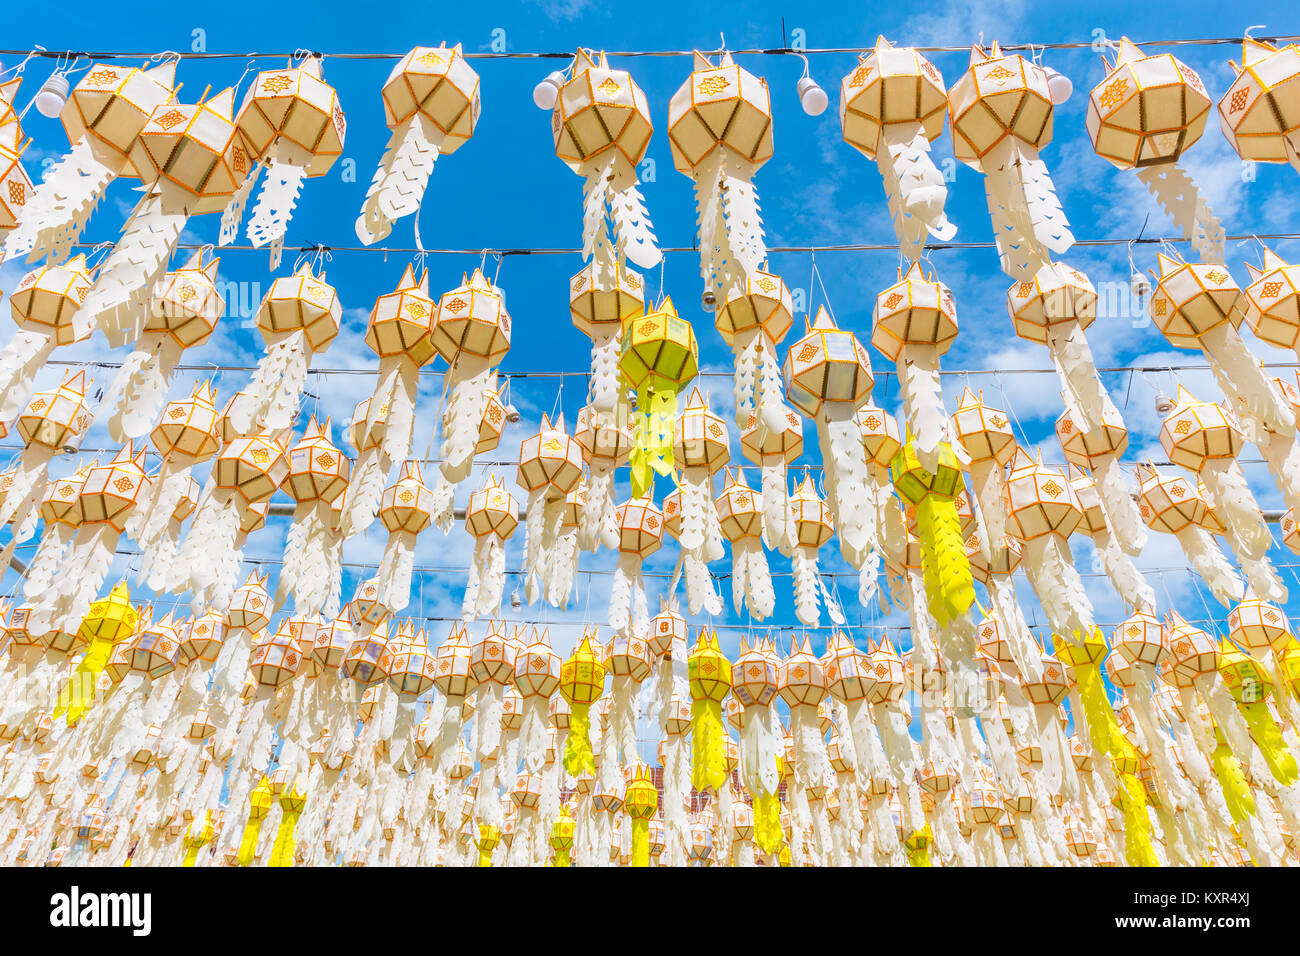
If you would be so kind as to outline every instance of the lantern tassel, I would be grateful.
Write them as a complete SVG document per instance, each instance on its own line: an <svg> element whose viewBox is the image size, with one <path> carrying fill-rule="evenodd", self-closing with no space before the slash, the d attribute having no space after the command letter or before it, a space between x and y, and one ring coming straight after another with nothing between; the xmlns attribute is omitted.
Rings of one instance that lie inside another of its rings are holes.
<svg viewBox="0 0 1300 956"><path fill-rule="evenodd" d="M1171 218L1203 262L1224 262L1225 230L1191 176L1176 161L1155 165L1136 168L1136 174L1159 204Z"/></svg>
<svg viewBox="0 0 1300 956"><path fill-rule="evenodd" d="M184 348L169 336L146 333L144 341L128 356L108 392L109 397L104 404L113 410L107 426L114 440L123 443L147 435L153 428L164 403L174 370Z"/></svg>
<svg viewBox="0 0 1300 956"><path fill-rule="evenodd" d="M286 332L276 333L268 343L266 355L261 359L249 383L238 395L230 410L230 422L238 434L247 435L261 429L278 430L291 426L298 409L301 395L305 388L312 354L303 328Z"/></svg>
<svg viewBox="0 0 1300 956"><path fill-rule="evenodd" d="M26 255L29 262L42 257L53 263L67 258L107 188L117 175L117 170L98 156L89 136L83 135L74 143L69 151L49 169L31 197L20 224L5 240L0 261Z"/></svg>
<svg viewBox="0 0 1300 956"><path fill-rule="evenodd" d="M1207 460L1201 474L1217 514L1224 520L1234 549L1240 556L1257 560L1263 558L1273 543L1259 506L1250 489L1240 465L1235 458Z"/></svg>
<svg viewBox="0 0 1300 956"><path fill-rule="evenodd" d="M1098 498L1109 528L1123 550L1129 555L1138 556L1146 546L1146 526L1140 515L1117 455L1106 454L1098 457L1092 462L1092 469L1098 493Z"/></svg>
<svg viewBox="0 0 1300 956"><path fill-rule="evenodd" d="M1253 416L1271 431L1289 433L1295 429L1295 418L1276 386L1266 375L1258 359L1248 348L1231 322L1225 320L1199 336L1198 340L1203 352L1209 360L1216 383L1225 395L1236 399L1247 413Z"/></svg>
<svg viewBox="0 0 1300 956"><path fill-rule="evenodd" d="M0 354L0 420L10 422L16 417L33 392L36 375L57 345L54 336L45 333L19 329Z"/></svg>
<svg viewBox="0 0 1300 956"><path fill-rule="evenodd" d="M795 545L791 558L795 595L796 614L800 621L810 627L816 627L819 621L819 612L817 578L818 574L816 549L801 545Z"/></svg>
<svg viewBox="0 0 1300 956"><path fill-rule="evenodd" d="M1023 543L1023 551L1025 559L1022 564L1054 631L1059 634L1087 633L1092 630L1093 609L1077 571L1072 562L1067 543L1058 534L1048 533Z"/></svg>
<svg viewBox="0 0 1300 956"><path fill-rule="evenodd" d="M113 349L138 340L141 333L150 294L165 272L189 215L184 198L177 187L159 181L141 188L144 194L124 227L122 236L107 260L100 266L95 284L73 321L75 327L89 331L92 323L96 323Z"/></svg>
<svg viewBox="0 0 1300 956"><path fill-rule="evenodd" d="M711 789L716 791L725 785L727 778L725 750L723 744L725 733L722 718L720 701L704 698L692 699L692 786L697 790Z"/></svg>
<svg viewBox="0 0 1300 956"><path fill-rule="evenodd" d="M1196 572L1207 584L1218 601L1226 606L1232 606L1242 599L1244 589L1241 581L1212 537L1205 529L1195 525L1190 525L1175 534L1177 539Z"/></svg>
<svg viewBox="0 0 1300 956"><path fill-rule="evenodd" d="M273 156L267 168L257 202L247 226L247 236L255 248L271 245L270 269L278 268L281 248L288 223L294 211L306 172L304 167L278 156Z"/></svg>
<svg viewBox="0 0 1300 956"><path fill-rule="evenodd" d="M956 234L956 226L949 221L943 211L948 192L942 175L930 158L930 145L921 123L888 123L882 129L882 146L877 150L876 161L883 179L893 226L903 257L914 260L920 257L927 232L940 241L947 241Z"/></svg>
<svg viewBox="0 0 1300 956"><path fill-rule="evenodd" d="M246 205L262 168L261 163L255 163L232 195L222 213L219 230L218 245L223 247L231 244L236 239L243 217Z"/></svg>
<svg viewBox="0 0 1300 956"><path fill-rule="evenodd" d="M366 246L388 237L396 220L417 213L426 191L428 182L441 151L444 135L426 116L418 112L393 130L382 158L369 187L355 229L358 238Z"/></svg>

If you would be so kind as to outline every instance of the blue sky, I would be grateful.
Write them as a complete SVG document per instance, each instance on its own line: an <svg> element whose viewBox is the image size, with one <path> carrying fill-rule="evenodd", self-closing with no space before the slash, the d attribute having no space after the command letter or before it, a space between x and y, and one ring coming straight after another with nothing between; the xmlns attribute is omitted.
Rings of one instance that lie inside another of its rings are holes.
<svg viewBox="0 0 1300 956"><path fill-rule="evenodd" d="M906 11L899 6L659 3L636 8L578 0L505 4L356 6L330 0L312 5L249 8L223 17L203 6L178 17L176 4L125 4L107 21L100 6L66 2L57 18L33 4L6 11L4 47L133 52L190 51L200 35L208 53L309 49L325 53L324 77L338 89L349 121L344 157L325 177L307 182L288 232L288 244L356 245L353 223L388 136L378 92L392 61L338 59L331 53L401 53L415 45L462 42L466 52L529 51L715 49L723 33L730 48L871 46L879 33L899 45L967 45L980 37L1006 43L1115 40L1236 35L1258 22L1261 35L1300 33L1293 4L1255 2L1244 19L1205 3L1182 4L1173 23L1167 5L1092 3L1071 8L1013 0L945 0ZM482 84L483 117L471 142L436 165L424 204L420 230L426 247L476 248L576 247L581 239L580 180L554 156L547 115L531 103L532 86L565 60L474 59ZM857 63L854 54L817 54L811 69L832 100L820 118L803 114L794 91L804 65L794 56L742 56L738 62L769 82L777 152L755 178L770 246L893 241L878 171L841 139L836 110L839 82ZM1056 111L1055 140L1043 153L1077 238L1172 235L1172 226L1132 174L1116 171L1092 152L1083 125L1087 92L1104 74L1099 55L1086 48L1045 53L1042 60L1073 78L1075 95ZM566 280L582 266L577 255L511 257L502 262L498 278L514 321L514 347L501 368L509 373L587 369L589 343L567 320ZM1046 350L1013 337L1003 304L1008 281L992 250L935 251L930 260L955 294L962 332L943 362L947 369L1050 369ZM1230 234L1291 232L1295 171L1258 165L1248 175L1212 120L1185 160ZM647 94L656 128L642 189L662 245L691 246L695 214L691 180L673 169L665 133L668 100L690 71L689 57L618 58ZM809 253L773 254L771 264L811 309L826 301L841 325L869 340L873 294L895 279L896 254L825 252L815 257L822 284L813 283ZM410 256L338 252L327 267L345 308L343 331L316 368L373 368L373 356L361 341L375 297L393 288ZM967 382L1012 412L1022 442L1059 462L1052 424L1061 407L1054 374L972 375L945 378L950 410ZM584 380L519 377L512 382L512 398L524 416L489 457L512 482L519 440L558 404L571 424L585 398ZM1099 367L1201 364L1200 355L1173 350L1151 326L1111 317L1095 323L1088 336ZM1173 392L1174 376L1164 372L1105 376L1131 431L1128 461L1164 457L1156 441L1155 392ZM689 252L667 255L661 286L697 328L703 370L729 371L731 354L701 309L698 257ZM575 600L567 612L525 608L520 618L548 621L558 650L566 650L582 618L604 619L609 578L579 573ZM947 208L961 242L991 239L980 174L956 163ZM262 340L239 314L228 314L210 343L185 355L186 364L253 364L262 354ZM355 403L374 387L369 375L315 374L303 409L334 416L336 443ZM294 253L271 275L265 252L222 252L220 278L236 284L252 310L274 277L293 267ZM1172 604L1193 620L1226 613L1182 570L1152 575L1162 611ZM457 616L465 579L463 571L418 576L411 614ZM182 61L183 100L239 82L247 60L236 58ZM1185 46L1174 51L1198 72L1216 100L1232 80L1227 60L1240 57L1240 46ZM1098 282L1128 280L1128 253L1121 247L1076 248L1063 258ZM465 569L472 543L459 529L447 539L428 531L417 553L417 564ZM119 181L83 235L88 242L115 241L135 194ZM31 174L69 146L58 122L27 114ZM345 549L345 596L379 559L384 539L377 527ZM426 261L434 294L455 286L480 260L475 256L432 255ZM441 385L438 365L425 373L414 449L424 452ZM851 624L902 623L906 616L858 609L855 580L845 578L840 589ZM1181 569L1186 563L1174 539L1153 534L1141 566ZM1104 577L1086 578L1101 622L1119 621L1124 611ZM274 559L283 548L284 520L251 537L245 557ZM950 87L967 67L965 51L930 54ZM896 411L899 391L874 350L878 402ZM1229 243L1229 264L1239 283L1248 281L1243 262L1259 260L1255 244ZM778 577L775 625L795 625L789 577ZM1246 467L1263 507L1282 507L1263 466ZM707 378L712 407L730 421L731 382ZM191 219L187 241L216 241L217 215ZM1219 397L1206 372L1188 372L1179 378L1201 398ZM732 653L748 622L728 611L723 647ZM56 360L104 356L102 339L56 353ZM35 93L51 65L33 60L19 103ZM1081 571L1093 571L1092 545L1078 536L1071 541ZM0 270L0 291L11 291L25 268L11 261ZM677 554L671 542L647 567L668 574ZM387 244L413 245L410 220L400 221ZM244 383L242 374L217 377L223 401ZM933 147L936 164L952 164L948 132ZM823 570L845 570L833 545L821 550ZM582 569L610 570L612 555L583 556ZM1043 620L1024 579L1017 586L1031 618ZM509 546L507 567L519 567L523 529ZM1300 258L1300 242L1279 242L1275 249L1287 259ZM1155 247L1135 251L1139 268L1155 266ZM806 425L807 462L817 465L816 436ZM198 373L180 373L172 394L185 393ZM1294 362L1296 358L1250 342L1272 361ZM1300 579L1287 567L1281 575L1300 601ZM0 341L13 333L7 309L0 309ZM653 608L666 580L648 581ZM1273 560L1288 566L1297 559L1279 547ZM56 475L74 468L69 456L53 465ZM85 445L111 444L98 428ZM47 369L40 383L49 388L60 373ZM434 622L430 638L439 641L447 625ZM461 495L482 483L480 468ZM130 566L120 558L111 581ZM3 455L17 454L12 435ZM774 573L788 568L773 554Z"/></svg>

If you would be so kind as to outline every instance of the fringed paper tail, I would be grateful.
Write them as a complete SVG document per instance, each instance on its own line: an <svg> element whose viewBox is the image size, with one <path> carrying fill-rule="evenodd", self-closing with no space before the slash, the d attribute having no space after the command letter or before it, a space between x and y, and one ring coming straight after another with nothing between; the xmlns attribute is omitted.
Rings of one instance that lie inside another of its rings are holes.
<svg viewBox="0 0 1300 956"><path fill-rule="evenodd" d="M1232 606L1242 599L1244 589L1241 581L1212 537L1205 529L1195 525L1191 525L1177 533L1176 537L1195 570L1207 584L1214 595L1224 606Z"/></svg>
<svg viewBox="0 0 1300 956"><path fill-rule="evenodd" d="M55 338L49 334L19 329L0 354L0 421L8 423L14 419L30 397L34 388L36 375L56 346Z"/></svg>
<svg viewBox="0 0 1300 956"><path fill-rule="evenodd" d="M363 245L370 245L388 236L395 221L418 212L442 145L443 133L419 112L393 130L383 156L364 200L361 214L356 222L356 234Z"/></svg>
<svg viewBox="0 0 1300 956"><path fill-rule="evenodd" d="M1117 456L1111 453L1097 458L1091 463L1099 502L1110 530L1126 553L1135 556L1140 554L1146 545L1146 524L1142 519Z"/></svg>
<svg viewBox="0 0 1300 956"><path fill-rule="evenodd" d="M289 332L276 333L267 346L267 353L259 363L249 383L237 396L230 410L231 423L238 433L246 435L261 429L277 431L291 426L296 416L301 395L305 387L312 354L304 330L297 329Z"/></svg>
<svg viewBox="0 0 1300 956"><path fill-rule="evenodd" d="M614 226L615 241L619 259L625 258L640 268L651 269L659 265L662 258L643 196L638 188L636 170L620 151L615 150L612 174L606 192L610 216Z"/></svg>
<svg viewBox="0 0 1300 956"><path fill-rule="evenodd" d="M140 347L129 355L108 392L112 402L105 401L112 411L108 424L109 431L114 440L122 443L145 436L151 431L165 402L173 371L184 349L170 336L156 336L147 333Z"/></svg>
<svg viewBox="0 0 1300 956"><path fill-rule="evenodd" d="M1274 383L1267 377L1258 359L1248 348L1231 322L1224 321L1200 336L1198 340L1205 355L1209 359L1216 382L1222 391L1273 432L1289 432L1295 429L1295 418L1289 406Z"/></svg>
<svg viewBox="0 0 1300 956"><path fill-rule="evenodd" d="M1212 506L1225 524L1234 550L1240 557L1257 560L1263 558L1273 543L1263 515L1236 458L1207 460L1200 474L1208 491Z"/></svg>
<svg viewBox="0 0 1300 956"><path fill-rule="evenodd" d="M182 198L174 192L176 188L157 181L148 187L123 229L123 235L106 261L100 266L95 284L74 320L77 327L89 331L96 323L111 347L116 348L137 341L142 331L147 306L155 286L165 271L189 216Z"/></svg>
<svg viewBox="0 0 1300 956"><path fill-rule="evenodd" d="M1220 221L1211 209L1189 174L1176 161L1153 166L1141 167L1135 170L1136 174L1179 229L1203 262L1223 262L1226 233Z"/></svg>
<svg viewBox="0 0 1300 956"><path fill-rule="evenodd" d="M1154 590L1108 530L1094 532L1094 543L1102 568L1113 586L1130 609L1153 612L1155 607Z"/></svg>
<svg viewBox="0 0 1300 956"><path fill-rule="evenodd" d="M292 216L306 172L305 167L276 158L271 160L259 194L258 200L247 226L247 235L253 247L271 246L271 259L269 268L273 270L279 267L280 255L288 223Z"/></svg>
<svg viewBox="0 0 1300 956"><path fill-rule="evenodd" d="M785 461L778 457L764 457L761 469L761 488L763 508L763 523L764 533L770 546L785 555L790 555L792 546L793 518L786 481L787 473Z"/></svg>
<svg viewBox="0 0 1300 956"><path fill-rule="evenodd" d="M1046 534L1025 542L1023 546L1025 559L1021 565L1025 570L1055 633L1062 635L1078 634L1091 634L1093 627L1093 609L1078 573L1072 562L1067 543L1058 535Z"/></svg>
<svg viewBox="0 0 1300 956"><path fill-rule="evenodd" d="M794 585L794 593L797 616L801 622L810 627L816 627L819 622L819 611L817 578L818 574L816 549L796 544L791 557Z"/></svg>
<svg viewBox="0 0 1300 956"><path fill-rule="evenodd" d="M60 160L49 169L29 200L19 226L7 237L0 255L0 261L26 255L29 262L42 257L53 263L67 258L103 194L118 174L116 164L111 165L98 157L89 137L83 135Z"/></svg>
<svg viewBox="0 0 1300 956"><path fill-rule="evenodd" d="M408 532L399 530L390 533L381 561L378 575L380 602L395 612L401 612L409 603L416 536Z"/></svg>
<svg viewBox="0 0 1300 956"><path fill-rule="evenodd" d="M877 150L876 162L883 179L894 230L899 242L900 251L905 258L915 260L921 256L927 232L941 241L947 241L955 235L957 227L947 219L944 210L947 192L943 176L930 159L930 145L921 123L891 123L884 126L882 147Z"/></svg>

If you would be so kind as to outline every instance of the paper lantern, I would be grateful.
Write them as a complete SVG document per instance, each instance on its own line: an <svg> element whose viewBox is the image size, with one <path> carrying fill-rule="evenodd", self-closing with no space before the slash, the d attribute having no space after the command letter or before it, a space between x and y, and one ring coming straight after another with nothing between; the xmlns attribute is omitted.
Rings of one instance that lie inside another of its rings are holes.
<svg viewBox="0 0 1300 956"><path fill-rule="evenodd" d="M409 604L415 545L419 534L429 526L432 520L432 491L423 483L420 465L412 460L403 463L398 480L383 491L379 504L378 515L388 534L378 577L382 592L381 601L396 612L402 610Z"/></svg>
<svg viewBox="0 0 1300 956"><path fill-rule="evenodd" d="M1103 56L1108 72L1102 81L1090 92L1086 122L1093 149L1119 169L1132 169L1165 210L1171 214L1200 257L1212 261L1223 260L1224 230L1186 171L1177 163L1181 154L1201 138L1210 110L1211 100L1198 74L1171 54L1147 56L1125 36L1118 45L1114 66Z"/></svg>
<svg viewBox="0 0 1300 956"><path fill-rule="evenodd" d="M643 560L661 547L664 525L664 513L647 497L631 498L617 507L615 517L619 533L619 557L611 589L608 619L610 627L616 631L625 631L630 628L634 633L643 634L649 617L641 571Z"/></svg>
<svg viewBox="0 0 1300 956"><path fill-rule="evenodd" d="M56 454L64 449L77 447L90 422L86 392L88 385L84 371L79 370L70 374L57 389L34 393L15 423L16 431L26 444L4 500L0 505L0 525L12 520L16 529L22 529L32 512L39 507L49 463Z"/></svg>
<svg viewBox="0 0 1300 956"><path fill-rule="evenodd" d="M19 76L0 84L0 234L8 233L16 228L26 216L26 211L36 189L19 159L31 140L24 141L24 133L19 116L13 111L13 101L23 77Z"/></svg>
<svg viewBox="0 0 1300 956"><path fill-rule="evenodd" d="M579 412L573 436L581 448L589 471L582 484L582 512L580 517L579 544L584 550L594 551L603 546L614 546L614 474L616 469L626 464L634 444L634 438L629 405L621 400L612 412L601 413L594 404L585 405Z"/></svg>
<svg viewBox="0 0 1300 956"><path fill-rule="evenodd" d="M1045 466L1018 448L1010 463L1005 496L1009 532L1020 541L1026 561L1022 564L1056 634L1066 637L1077 634L1079 639L1093 632L1092 607L1071 557L1067 539L1083 519L1078 497L1064 472Z"/></svg>
<svg viewBox="0 0 1300 956"><path fill-rule="evenodd" d="M732 545L732 589L733 605L738 612L747 604L754 618L762 620L770 616L775 609L775 596L762 540L763 521L762 500L745 481L743 471L734 476L727 469L722 490L715 500L715 508L721 531Z"/></svg>
<svg viewBox="0 0 1300 956"><path fill-rule="evenodd" d="M1282 609L1248 593L1244 600L1231 610L1227 618L1228 638L1256 658L1264 660L1270 650L1279 654L1285 652L1295 639L1288 619Z"/></svg>
<svg viewBox="0 0 1300 956"><path fill-rule="evenodd" d="M764 531L771 546L785 553L789 551L792 529L787 487L787 467L803 453L802 418L788 407L783 407L783 423L779 429L769 428L756 414L748 420L741 436L741 448L747 459L761 467L761 495Z"/></svg>
<svg viewBox="0 0 1300 956"><path fill-rule="evenodd" d="M782 400L781 367L777 355L777 345L784 339L792 324L792 300L790 291L780 277L768 271L765 262L763 269L746 274L743 283L730 290L725 300L717 305L715 326L732 349L735 363L734 384L735 421L738 427L744 428L751 417L758 415L766 431L780 431L783 427L784 410Z"/></svg>
<svg viewBox="0 0 1300 956"><path fill-rule="evenodd" d="M292 593L296 612L304 618L322 614L330 618L338 614L340 601L342 536L335 525L335 502L339 501L347 490L351 461L331 442L329 418L321 426L313 415L299 441L288 452L288 467L283 486L296 504L279 579L277 605Z"/></svg>
<svg viewBox="0 0 1300 956"><path fill-rule="evenodd" d="M1175 535L1193 567L1225 606L1229 606L1241 600L1243 593L1242 583L1213 539L1211 530L1222 531L1198 487L1187 479L1163 474L1149 464L1138 467L1139 483L1139 510L1146 524L1154 530Z"/></svg>
<svg viewBox="0 0 1300 956"><path fill-rule="evenodd" d="M37 373L56 347L72 344L85 338L91 330L77 325L73 320L94 282L82 254L61 265L46 265L24 274L10 295L10 315L19 329L0 355L0 420L9 423L30 397Z"/></svg>
<svg viewBox="0 0 1300 956"><path fill-rule="evenodd" d="M475 549L462 610L463 617L468 621L477 616L491 616L499 609L505 580L505 540L513 534L518 524L518 510L514 498L504 488L499 478L489 475L483 487L470 495L465 512L465 528L475 540Z"/></svg>
<svg viewBox="0 0 1300 956"><path fill-rule="evenodd" d="M730 53L724 52L717 66L696 50L691 75L669 102L668 135L675 168L691 177L695 183L697 216L701 231L701 269L707 291L715 301L724 301L746 276L757 271L767 257L753 175L773 154L771 103L766 82L733 63Z"/></svg>
<svg viewBox="0 0 1300 956"><path fill-rule="evenodd" d="M626 70L611 70L603 52L596 57L579 48L572 63L570 76L559 89L551 119L556 155L584 179L584 259L594 259L593 268L603 289L622 266L625 256L640 268L654 268L661 260L649 216L637 184L637 168L644 156L653 130L647 98ZM608 218L614 225L612 236L605 224Z"/></svg>
<svg viewBox="0 0 1300 956"><path fill-rule="evenodd" d="M906 418L915 435L915 448L922 462L932 470L938 466L939 443L951 441L939 380L939 359L951 346L958 332L955 304L950 289L936 278L925 274L919 262L914 262L904 275L900 269L899 281L876 295L871 343L896 365L903 391Z"/></svg>
<svg viewBox="0 0 1300 956"><path fill-rule="evenodd" d="M528 602L533 603L542 595L555 606L566 602L572 585L572 570L577 552L560 554L561 538L572 541L572 531L562 534L563 516L566 509L566 496L577 487L582 475L582 449L578 442L567 433L562 415L553 424L549 416L543 415L539 431L521 441L516 481L528 492L525 529L524 588Z"/></svg>
<svg viewBox="0 0 1300 956"><path fill-rule="evenodd" d="M874 382L866 352L853 334L839 329L823 306L811 323L806 323L806 335L791 345L782 369L788 398L794 406L816 422L826 476L826 485L837 521L841 552L850 565L862 571L876 543L877 520L872 513L876 498L872 493L872 477L863 453L861 433L856 411L868 400Z"/></svg>
<svg viewBox="0 0 1300 956"><path fill-rule="evenodd" d="M1004 55L995 41L988 51L978 44L972 47L969 70L948 90L948 112L956 158L985 174L985 190L1003 271L1013 278L1028 279L1050 260L1052 253L1063 254L1075 243L1046 166L1038 152L1052 141L1053 109L1046 69L1016 54Z"/></svg>
<svg viewBox="0 0 1300 956"><path fill-rule="evenodd" d="M574 653L562 664L558 690L571 709L569 729L565 744L563 763L566 771L575 776L583 772L594 773L595 769L590 746L588 713L590 705L602 696L605 668L599 656L592 649L593 629L588 628Z"/></svg>
<svg viewBox="0 0 1300 956"><path fill-rule="evenodd" d="M1150 313L1156 326L1174 346L1181 348L1199 348L1215 370L1216 378L1245 413L1252 415L1273 431L1293 428L1294 415L1245 346L1237 330L1243 314L1238 305L1241 290L1223 264L1190 264L1161 253L1158 257L1158 283L1150 305Z"/></svg>
<svg viewBox="0 0 1300 956"><path fill-rule="evenodd" d="M707 563L723 556L722 534L713 500L713 476L729 459L726 425L722 418L710 412L700 389L694 387L676 424L673 455L676 464L681 468L679 528L675 534L685 553L684 568L688 603L691 613L698 613L702 607L712 614L721 613L721 603L707 569Z"/></svg>
<svg viewBox="0 0 1300 956"><path fill-rule="evenodd" d="M324 271L318 277L309 263L304 263L291 274L274 280L255 317L258 329L267 345L267 354L260 360L249 384L238 396L231 410L234 425L243 435L259 428L279 429L290 426L297 410L312 357L326 350L338 334L342 310L335 288L326 282Z"/></svg>
<svg viewBox="0 0 1300 956"><path fill-rule="evenodd" d="M960 466L950 446L945 442L938 446L939 456L936 469L930 470L922 460L910 440L895 455L890 467L892 481L901 498L915 509L928 609L942 627L963 618L974 600L973 580L963 544L960 520L954 500L962 486Z"/></svg>
<svg viewBox="0 0 1300 956"><path fill-rule="evenodd" d="M1300 49L1294 44L1279 48L1272 44L1247 37L1243 41L1242 63L1230 62L1236 79L1218 103L1219 118L1224 135L1243 160L1297 164L1296 134L1300 126Z"/></svg>
<svg viewBox="0 0 1300 956"><path fill-rule="evenodd" d="M260 166L267 166L267 174L246 230L249 240L256 247L271 246L271 269L278 267L285 231L294 209L304 178L324 176L342 153L347 123L335 89L323 80L320 56L309 56L296 67L258 72L240 106L237 121L240 138L256 166L242 171L246 177L236 183L240 191L223 218L222 245L232 241Z"/></svg>
<svg viewBox="0 0 1300 956"><path fill-rule="evenodd" d="M212 98L193 105L164 103L155 109L131 147L131 162L146 184L143 196L130 217L113 252L99 265L95 285L85 301L77 321L97 323L112 348L138 340L150 294L164 273L190 215L214 212L223 208L238 186L240 157L232 114L234 90L228 89Z"/></svg>
<svg viewBox="0 0 1300 956"><path fill-rule="evenodd" d="M176 60L170 59L148 69L94 63L71 90L59 115L72 147L55 165L28 200L21 225L6 237L4 259L23 254L30 260L41 256L52 262L65 259L110 183L119 176L152 180L150 169L140 170L132 164L133 145L156 109L174 98Z"/></svg>
<svg viewBox="0 0 1300 956"><path fill-rule="evenodd" d="M226 443L217 456L210 480L213 486L200 503L175 565L174 587L183 591L186 582L194 594L193 603L197 613L212 607L222 611L228 606L241 556L234 543L242 525L249 517L252 506L268 501L285 480L289 469L287 455L288 433L263 433Z"/></svg>
<svg viewBox="0 0 1300 956"><path fill-rule="evenodd" d="M640 497L652 486L651 469L662 475L671 474L674 466L672 455L678 391L697 374L698 346L690 323L679 317L670 299L666 299L656 310L642 317L626 319L621 340L619 366L624 384L637 393L636 445L631 454L633 497Z"/></svg>
<svg viewBox="0 0 1300 956"><path fill-rule="evenodd" d="M461 43L449 48L442 44L437 47L415 47L398 60L381 90L386 122L392 132L356 222L356 235L367 246L389 236L394 220L418 213L436 160L459 149L472 136L481 112L479 77L463 56Z"/></svg>
<svg viewBox="0 0 1300 956"><path fill-rule="evenodd" d="M1219 405L1198 400L1180 384L1175 403L1161 427L1159 441L1171 461L1198 474L1217 507L1234 550L1250 560L1261 561L1273 543L1259 507L1237 460L1242 444L1242 433Z"/></svg>
<svg viewBox="0 0 1300 956"><path fill-rule="evenodd" d="M373 520L386 477L394 465L408 458L415 415L419 370L437 357L431 336L435 307L428 293L427 272L417 280L414 270L408 266L394 291L379 297L371 311L365 343L379 356L379 380L367 406L363 427L355 415L353 427L363 439L356 465L356 490L345 503L341 526L346 538L364 531Z"/></svg>
<svg viewBox="0 0 1300 956"><path fill-rule="evenodd" d="M109 388L105 404L112 412L108 422L109 433L118 441L141 438L151 431L164 404L175 366L186 349L201 345L207 341L224 312L225 302L215 285L219 260L214 259L204 265L201 249L180 269L168 272L163 276L150 304L150 310L132 350Z"/></svg>
<svg viewBox="0 0 1300 956"><path fill-rule="evenodd" d="M792 516L792 565L796 614L802 623L814 627L819 621L819 573L817 563L817 550L830 539L834 532L830 510L814 489L810 477L806 476L790 497Z"/></svg>
<svg viewBox="0 0 1300 956"><path fill-rule="evenodd" d="M882 176L894 229L903 258L917 260L923 248L927 233L940 241L949 241L957 231L943 211L947 193L944 178L930 158L930 144L943 133L948 96L940 73L926 57L913 48L895 48L881 35L870 53L860 53L857 66L841 81L839 115L843 139L869 159L874 159Z"/></svg>
<svg viewBox="0 0 1300 956"><path fill-rule="evenodd" d="M455 488L468 477L481 441L482 425L489 404L495 393L496 367L510 347L511 320L506 310L504 293L487 279L479 269L470 277L463 277L462 285L442 295L433 319L430 341L449 367L444 383L445 404L442 416L442 433L440 477L434 489L434 521L445 529L450 525Z"/></svg>

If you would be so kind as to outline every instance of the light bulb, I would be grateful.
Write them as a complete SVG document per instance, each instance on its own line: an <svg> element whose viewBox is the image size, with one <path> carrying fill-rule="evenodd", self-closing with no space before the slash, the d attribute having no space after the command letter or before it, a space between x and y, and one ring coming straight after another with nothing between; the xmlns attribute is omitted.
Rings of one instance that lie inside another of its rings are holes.
<svg viewBox="0 0 1300 956"><path fill-rule="evenodd" d="M1155 399L1155 410L1162 416L1166 416L1174 409L1174 403L1168 396L1162 393L1157 395Z"/></svg>
<svg viewBox="0 0 1300 956"><path fill-rule="evenodd" d="M522 603L518 588L515 588L512 592L510 601L512 609L517 610L521 609Z"/></svg>
<svg viewBox="0 0 1300 956"><path fill-rule="evenodd" d="M1045 67L1044 72L1046 73L1049 96L1053 104L1060 105L1066 102L1072 94L1073 88L1073 83L1066 75L1050 67Z"/></svg>
<svg viewBox="0 0 1300 956"><path fill-rule="evenodd" d="M69 82L64 74L54 73L46 80L34 98L33 102L39 112L47 118L57 118L67 100L69 89Z"/></svg>
<svg viewBox="0 0 1300 956"><path fill-rule="evenodd" d="M538 108L548 110L553 109L557 99L560 88L564 82L564 75L559 71L554 71L536 85L533 92L533 101Z"/></svg>
<svg viewBox="0 0 1300 956"><path fill-rule="evenodd" d="M1151 285L1150 281L1146 275L1140 272L1134 272L1131 276L1131 291L1134 296L1140 299L1144 298L1151 293Z"/></svg>
<svg viewBox="0 0 1300 956"><path fill-rule="evenodd" d="M829 100L826 93L811 76L804 76L798 81L797 92L803 109L809 116L818 116L826 110Z"/></svg>

